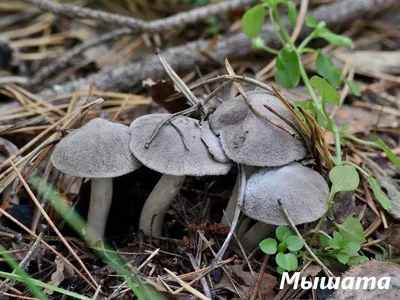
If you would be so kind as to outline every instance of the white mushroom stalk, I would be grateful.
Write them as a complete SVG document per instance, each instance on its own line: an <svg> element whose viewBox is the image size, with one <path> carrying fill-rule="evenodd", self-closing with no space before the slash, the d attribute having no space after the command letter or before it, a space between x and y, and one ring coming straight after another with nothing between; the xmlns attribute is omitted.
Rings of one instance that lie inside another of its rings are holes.
<svg viewBox="0 0 400 300"><path fill-rule="evenodd" d="M112 203L113 187L113 178L92 178L91 181L91 185L90 204L87 219L87 240L95 241L102 238L104 235L106 227L106 221L108 218L110 208Z"/></svg>
<svg viewBox="0 0 400 300"><path fill-rule="evenodd" d="M183 116L177 116L165 123L160 129L156 136L152 135L155 129L167 117L172 116L169 114L153 114L140 117L133 122L130 127L131 137L130 148L134 156L145 166L164 175L155 187L147 199L141 213L139 224L140 228L146 235L155 236L161 236L164 216L181 187L184 181L186 176L224 175L228 173L232 165L229 163L223 163L216 161L208 151L206 146L201 139L201 131L198 120ZM149 144L148 141L151 136L154 137Z"/></svg>
<svg viewBox="0 0 400 300"><path fill-rule="evenodd" d="M139 222L139 228L143 230L143 232L147 233L151 233L159 235L161 234L162 230L165 213L168 209L172 203L176 196L180 190L185 180L186 176L163 175L156 185L153 189L151 193L148 197L142 210Z"/></svg>
<svg viewBox="0 0 400 300"><path fill-rule="evenodd" d="M100 118L95 118L82 127L69 134L58 143L52 155L52 162L55 168L66 174L77 177L91 179L91 189L90 202L88 214L86 240L93 243L104 238L105 231L113 194L113 178L127 174L136 170L141 166L140 162L132 155L129 149L130 134L127 126L120 124L112 123Z"/></svg>

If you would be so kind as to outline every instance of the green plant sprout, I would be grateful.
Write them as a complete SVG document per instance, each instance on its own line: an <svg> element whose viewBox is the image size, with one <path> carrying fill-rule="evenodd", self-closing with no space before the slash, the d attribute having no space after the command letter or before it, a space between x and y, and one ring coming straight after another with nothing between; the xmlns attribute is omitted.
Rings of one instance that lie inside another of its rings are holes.
<svg viewBox="0 0 400 300"><path fill-rule="evenodd" d="M312 248L313 253L326 264L324 265L331 266L330 259L337 259L341 264L351 265L367 261L369 259L365 256L359 255L358 252L365 240L364 230L360 222L354 218L349 218L342 224L335 224L337 231L334 231L332 237L326 233L320 230L317 232L319 243L319 248ZM307 251L303 249L305 241L299 237L287 226L277 226L275 233L276 239L272 238L268 238L259 243L259 248L266 254L275 255L275 261L277 265L277 272L281 274L286 271L296 271L299 264L297 259L302 258L303 261L312 259ZM315 233L315 230L310 230L309 233Z"/></svg>
<svg viewBox="0 0 400 300"><path fill-rule="evenodd" d="M246 11L242 18L242 30L252 40L253 48L262 49L276 56L275 80L283 87L288 89L295 88L302 81L307 89L312 101L296 102L295 111L301 119L306 119L297 107L302 107L316 119L320 127L334 135L335 139L335 156L329 155L335 167L330 170L329 176L333 186L329 198L329 214L332 215L331 208L334 195L338 192L355 190L360 182L357 170L366 177L367 181L380 205L386 210L391 209L391 201L382 190L379 182L363 169L350 161L343 160L342 145L348 139L372 147L380 149L385 152L390 161L397 166L400 166L400 160L381 139L374 141L365 141L354 136L347 132L347 126L338 127L328 114L326 108L327 103L339 105L340 98L336 88L346 83L355 96L360 96L360 92L355 83L344 77L341 72L334 64L332 59L322 53L320 49L313 49L308 46L313 39L321 38L336 46L349 48L353 47L351 39L334 33L327 28L325 22L319 22L310 15L305 20L305 24L313 30L298 46L292 42L278 12L278 5L282 4L287 6L288 13L287 17L290 24L294 26L297 20L297 14L296 5L290 0L261 0L261 3ZM280 50L276 50L266 46L260 34L265 20L266 11L268 11L270 21L273 25L277 36L284 47ZM301 55L312 52L316 54L316 69L318 74L309 79L302 63ZM318 93L321 100L316 95L315 89Z"/></svg>
<svg viewBox="0 0 400 300"><path fill-rule="evenodd" d="M285 271L293 271L297 270L298 266L298 261L299 251L303 248L304 244L304 240L296 235L289 227L285 226L280 226L276 228L275 234L277 239L269 238L262 241L259 245L260 249L265 253L271 255L276 254L275 259L278 266L277 271L281 274Z"/></svg>

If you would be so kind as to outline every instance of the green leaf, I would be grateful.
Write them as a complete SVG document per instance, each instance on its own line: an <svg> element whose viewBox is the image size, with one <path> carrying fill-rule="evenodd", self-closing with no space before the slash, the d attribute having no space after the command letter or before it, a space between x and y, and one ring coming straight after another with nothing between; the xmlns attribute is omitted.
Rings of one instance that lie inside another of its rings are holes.
<svg viewBox="0 0 400 300"><path fill-rule="evenodd" d="M290 236L286 241L287 246L290 251L296 251L300 250L303 246L304 244L304 240L301 238L297 236Z"/></svg>
<svg viewBox="0 0 400 300"><path fill-rule="evenodd" d="M317 27L318 23L318 22L315 18L311 16L307 16L305 20L305 24L309 27L312 27L313 28Z"/></svg>
<svg viewBox="0 0 400 300"><path fill-rule="evenodd" d="M286 49L282 49L279 53L277 58L275 75L275 79L282 87L290 89L295 87L299 84L300 78L300 72L299 63L297 55L294 51Z"/></svg>
<svg viewBox="0 0 400 300"><path fill-rule="evenodd" d="M344 77L343 78L344 82L348 85L351 91L354 95L358 97L362 95L361 94L360 90L359 90L357 85L352 81Z"/></svg>
<svg viewBox="0 0 400 300"><path fill-rule="evenodd" d="M350 242L353 242L362 245L365 240L364 230L359 220L355 218L349 218L342 224L335 224L335 225L338 229L341 235Z"/></svg>
<svg viewBox="0 0 400 300"><path fill-rule="evenodd" d="M336 249L336 250L341 248L340 245L340 243L343 239L342 235L339 232L335 231L333 233L333 238L328 241L328 244L331 248Z"/></svg>
<svg viewBox="0 0 400 300"><path fill-rule="evenodd" d="M361 249L361 245L354 242L349 242L347 246L348 250L352 252L357 252Z"/></svg>
<svg viewBox="0 0 400 300"><path fill-rule="evenodd" d="M380 147L386 154L391 162L397 166L400 166L400 160L390 149L384 142L383 140L379 138L375 143L376 143L376 145Z"/></svg>
<svg viewBox="0 0 400 300"><path fill-rule="evenodd" d="M324 248L326 248L330 246L329 242L331 239L326 236L321 234L319 237L320 245Z"/></svg>
<svg viewBox="0 0 400 300"><path fill-rule="evenodd" d="M277 272L281 275L286 271L285 269L278 266L277 268Z"/></svg>
<svg viewBox="0 0 400 300"><path fill-rule="evenodd" d="M280 242L282 243L279 243L277 250L278 252L282 252L286 251L287 247L287 244L284 242Z"/></svg>
<svg viewBox="0 0 400 300"><path fill-rule="evenodd" d="M350 265L354 265L358 264L363 263L369 260L368 257L364 256L354 256L350 257L347 264Z"/></svg>
<svg viewBox="0 0 400 300"><path fill-rule="evenodd" d="M285 254L283 253L278 253L276 256L276 262L278 265L280 267L288 271L293 271L297 270L298 266L298 262L296 256L290 253Z"/></svg>
<svg viewBox="0 0 400 300"><path fill-rule="evenodd" d="M385 210L389 210L391 207L392 206L392 202L386 195L382 190L380 185L379 182L370 175L369 174L367 180L374 194L378 201Z"/></svg>
<svg viewBox="0 0 400 300"><path fill-rule="evenodd" d="M288 1L287 5L288 7L288 19L292 26L295 26L297 20L297 16L296 5L292 1Z"/></svg>
<svg viewBox="0 0 400 300"><path fill-rule="evenodd" d="M251 38L254 37L260 33L265 20L265 10L264 6L260 4L253 7L245 12L242 18L242 27L243 31L247 36Z"/></svg>
<svg viewBox="0 0 400 300"><path fill-rule="evenodd" d="M337 259L340 263L345 264L349 261L349 255L347 253L341 252L342 253L338 253L336 256Z"/></svg>
<svg viewBox="0 0 400 300"><path fill-rule="evenodd" d="M317 56L316 62L316 66L318 74L325 78L334 88L338 87L341 81L341 73L339 69L335 67L333 62L332 59L327 56L323 55L319 49Z"/></svg>
<svg viewBox="0 0 400 300"><path fill-rule="evenodd" d="M330 179L332 183L332 189L336 194L336 192L345 191L352 191L356 189L358 187L359 183L359 177L358 173L355 168L356 167L350 166L336 166L330 171L329 176Z"/></svg>
<svg viewBox="0 0 400 300"><path fill-rule="evenodd" d="M277 249L277 243L275 239L269 238L264 240L259 244L260 249L265 253L271 255L276 253Z"/></svg>
<svg viewBox="0 0 400 300"><path fill-rule="evenodd" d="M331 44L341 47L352 48L353 46L352 40L349 38L345 36L339 35L334 33L327 28L325 27L319 32L319 36L324 39L328 41Z"/></svg>
<svg viewBox="0 0 400 300"><path fill-rule="evenodd" d="M276 236L280 242L285 242L288 237L295 235L293 231L287 226L280 225L282 226L278 226L275 231Z"/></svg>
<svg viewBox="0 0 400 300"><path fill-rule="evenodd" d="M336 105L339 105L339 99L340 97L338 93L335 88L331 85L324 79L318 76L313 76L310 80L311 85L317 89L322 98L323 103L324 102L329 102Z"/></svg>

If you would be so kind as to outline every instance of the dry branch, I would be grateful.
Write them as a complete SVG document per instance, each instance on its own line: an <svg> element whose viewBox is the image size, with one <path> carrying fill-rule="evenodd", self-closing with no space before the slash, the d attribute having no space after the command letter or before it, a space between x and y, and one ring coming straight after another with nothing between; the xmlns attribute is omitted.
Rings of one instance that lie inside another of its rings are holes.
<svg viewBox="0 0 400 300"><path fill-rule="evenodd" d="M59 94L73 92L76 88L88 85L89 81L93 80L94 84L103 90L114 91L127 91L131 90L144 79L151 78L154 80L160 79L165 75L165 71L155 55L150 55L143 57L141 61L131 63L125 66L93 74L85 79L75 80L59 85L55 88L46 89L40 92L39 96L43 98L49 98ZM346 0L319 7L309 14L318 20L325 21L328 27L349 23L360 17L369 18L379 13L388 9L392 9L400 4L398 0ZM176 72L185 72L192 69L194 65L204 65L210 62L209 59L199 52L198 49L205 49L210 42L209 40L190 42L183 46L175 47L168 49L163 52L163 56L169 63ZM231 61L243 58L253 52L249 38L242 33L238 33L231 36L223 36L215 46L212 53L213 57L222 62L226 57ZM273 47L279 47L279 42L273 33L273 26L269 23L263 27L262 34L265 40L266 45ZM306 27L299 36L302 37L310 31Z"/></svg>
<svg viewBox="0 0 400 300"><path fill-rule="evenodd" d="M184 12L165 18L152 21L146 21L111 13L67 4L59 4L46 0L25 0L37 6L42 10L66 17L72 18L91 19L99 21L103 24L132 28L131 33L138 32L157 33L161 33L186 24L192 24L205 19L212 15L222 14L235 9L257 2L254 0L230 0L205 6L199 8Z"/></svg>
<svg viewBox="0 0 400 300"><path fill-rule="evenodd" d="M225 1L216 4L212 4L180 13L170 17L149 22L123 16L75 6L66 4L59 4L44 0L26 0L36 5L41 9L56 14L73 18L75 17L82 18L84 17L102 21L107 24L125 26L86 41L81 44L76 46L64 55L58 58L53 62L38 71L31 80L30 84L34 86L40 83L45 79L48 78L59 70L63 68L75 57L81 54L87 49L132 33L143 32L155 33L160 32L165 32L178 26L182 26L200 21L214 15L221 15L225 13L257 2L257 0L241 0Z"/></svg>

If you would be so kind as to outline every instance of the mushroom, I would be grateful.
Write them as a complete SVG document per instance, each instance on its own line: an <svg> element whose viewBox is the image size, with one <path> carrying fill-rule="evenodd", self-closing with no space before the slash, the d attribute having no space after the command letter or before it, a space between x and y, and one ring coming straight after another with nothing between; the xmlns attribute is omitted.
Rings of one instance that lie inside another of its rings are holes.
<svg viewBox="0 0 400 300"><path fill-rule="evenodd" d="M153 114L140 117L133 122L130 127L131 137L130 148L133 154L142 164L151 169L163 174L163 175L147 199L142 210L139 223L139 227L146 235L161 236L163 221L165 213L183 184L186 176L226 175L231 168L232 164L219 162L209 153L207 147L201 138L201 128L198 120L184 116L176 116L161 126L158 132L150 142L149 140L153 135L154 130L159 127L160 122L173 115L169 114Z"/></svg>
<svg viewBox="0 0 400 300"><path fill-rule="evenodd" d="M5 161L11 156L15 154L19 151L18 147L9 141L5 139L0 137L0 165ZM2 197L2 202L4 203L10 195L12 192L12 184L10 184L3 190ZM18 196L14 196L11 203L15 204L19 204L19 200Z"/></svg>
<svg viewBox="0 0 400 300"><path fill-rule="evenodd" d="M276 96L266 91L254 90L256 91L246 92L247 99L257 113L254 112L245 99L241 96L236 97L221 104L210 118L210 126L213 132L219 137L222 148L228 157L235 162L246 165L246 171L248 177L252 173L248 170L249 166L262 167L268 167L281 166L304 158L307 154L307 150L301 141L287 132L294 130L279 117L267 109L264 105L270 107L295 126L297 121ZM222 218L221 223L225 225L232 220L233 212L236 206L236 187L229 201L226 214L228 220ZM271 122L278 123L281 128L271 124ZM266 229L266 233L270 230Z"/></svg>
<svg viewBox="0 0 400 300"><path fill-rule="evenodd" d="M86 235L88 240L92 240L91 234L96 235L95 239L102 239L104 235L109 211L112 200L113 186L113 178L121 176L134 171L142 165L132 154L129 149L130 135L128 127L124 125L110 122L100 118L95 118L82 127L69 134L57 144L52 155L52 160L53 166L62 172L75 177L91 178L91 188L90 203L87 221L87 229L93 231Z"/></svg>
<svg viewBox="0 0 400 300"><path fill-rule="evenodd" d="M364 279L360 284L360 288L342 288L341 284L339 284L339 289L335 290L333 294L327 300L373 300L377 299L394 300L400 299L400 267L397 263L386 261L371 260L361 264L353 266L346 272L342 276L341 281L343 281L346 276L354 279L355 285L359 280ZM384 288L379 288L378 284L383 285L389 282L389 286ZM375 283L373 288L371 285Z"/></svg>
<svg viewBox="0 0 400 300"><path fill-rule="evenodd" d="M253 111L242 96L237 97L222 103L210 117L210 126L212 130L220 139L222 147L227 156L234 162L250 166L267 167L281 166L304 158L307 154L307 150L300 139L295 138L286 131L292 131L291 127L285 123L277 116L264 107L265 104L270 107L290 122L295 125L296 121L291 114L279 100L277 97L269 93L261 91L253 91L246 94L249 102L254 108L258 114L271 121L279 124L284 130L281 129L260 117Z"/></svg>
<svg viewBox="0 0 400 300"><path fill-rule="evenodd" d="M246 190L242 208L243 213L251 218L266 224L277 225L287 225L287 221L278 203L278 199L285 206L294 224L302 224L312 222L322 217L328 209L329 188L324 178L317 172L296 162L281 167L267 168L262 168L252 175L247 182ZM255 246L263 238L253 234L250 241L247 235L247 247L250 248Z"/></svg>

